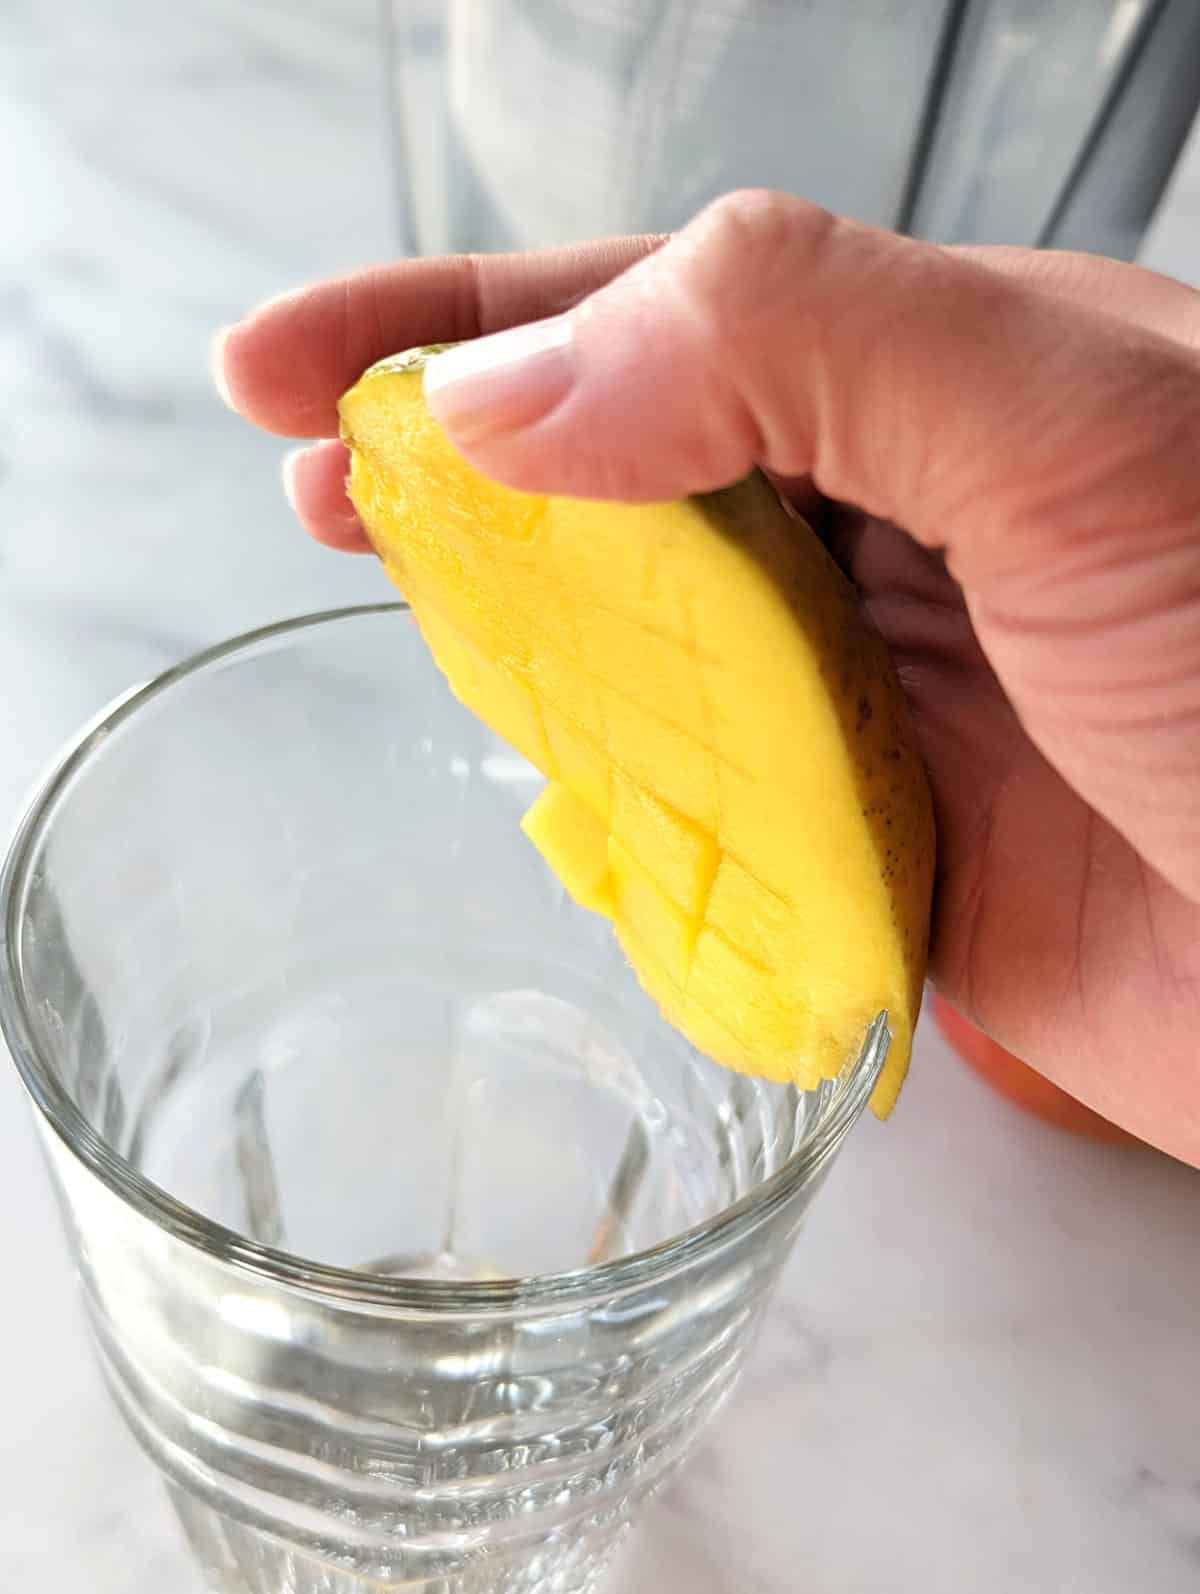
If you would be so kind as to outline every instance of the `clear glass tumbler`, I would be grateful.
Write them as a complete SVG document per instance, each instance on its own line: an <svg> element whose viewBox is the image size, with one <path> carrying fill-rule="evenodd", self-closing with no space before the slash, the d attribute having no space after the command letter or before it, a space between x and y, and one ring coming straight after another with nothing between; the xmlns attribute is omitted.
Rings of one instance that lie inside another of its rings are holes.
<svg viewBox="0 0 1200 1594"><path fill-rule="evenodd" d="M210 1587L228 1594L358 1594L396 1588L440 1594L567 1594L592 1588L636 1507L668 1474L731 1386L805 1208L870 1090L887 1046L882 1017L839 1079L811 1096L738 1078L709 1064L659 1019L600 920L573 907L517 828L539 777L451 698L403 606L388 605L289 622L214 650L126 698L89 729L52 774L22 824L4 870L0 1019L35 1106L107 1382L133 1430L162 1471Z"/></svg>

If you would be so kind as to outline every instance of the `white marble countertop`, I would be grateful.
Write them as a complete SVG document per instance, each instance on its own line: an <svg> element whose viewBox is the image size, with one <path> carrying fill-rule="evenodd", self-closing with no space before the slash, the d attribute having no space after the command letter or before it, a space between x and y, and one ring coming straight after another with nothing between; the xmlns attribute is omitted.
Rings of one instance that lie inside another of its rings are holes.
<svg viewBox="0 0 1200 1594"><path fill-rule="evenodd" d="M1154 1154L1076 1142L1019 1116L955 1063L927 1027L903 1107L889 1127L862 1124L817 1206L740 1393L694 1463L648 1515L614 1582L614 1594L655 1589L691 1594L1129 1594L1188 1594L1200 1586L1199 1176ZM138 3L36 7L27 1L0 14L0 136L13 182L0 243L0 502L0 813L10 817L58 745L111 695L204 644L277 616L380 596L375 566L320 551L296 532L276 490L278 443L251 435L210 395L203 359L211 328L299 277L388 254L391 230L377 120L373 0L245 0L175 8ZM111 1411L89 1354L59 1226L14 1073L0 1072L0 1589L109 1594L200 1594L158 1484ZM1146 246L1153 263L1200 281L1200 138Z"/></svg>

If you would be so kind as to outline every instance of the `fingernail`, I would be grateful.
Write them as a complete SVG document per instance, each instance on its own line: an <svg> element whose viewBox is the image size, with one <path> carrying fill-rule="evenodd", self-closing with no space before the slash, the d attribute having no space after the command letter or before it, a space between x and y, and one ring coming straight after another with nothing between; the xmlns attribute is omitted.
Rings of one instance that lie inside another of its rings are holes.
<svg viewBox="0 0 1200 1594"><path fill-rule="evenodd" d="M457 436L471 441L529 426L553 410L569 392L575 375L572 347L572 317L566 314L463 343L431 359L424 370L424 391L431 411Z"/></svg>
<svg viewBox="0 0 1200 1594"><path fill-rule="evenodd" d="M210 373L218 394L227 407L233 410L235 408L225 371L225 352L228 339L234 328L232 324L220 328L211 340L208 357Z"/></svg>
<svg viewBox="0 0 1200 1594"><path fill-rule="evenodd" d="M293 511L297 512L297 498L296 479L300 459L309 450L307 445L301 445L293 448L284 455L281 464L281 475L283 491L286 499Z"/></svg>

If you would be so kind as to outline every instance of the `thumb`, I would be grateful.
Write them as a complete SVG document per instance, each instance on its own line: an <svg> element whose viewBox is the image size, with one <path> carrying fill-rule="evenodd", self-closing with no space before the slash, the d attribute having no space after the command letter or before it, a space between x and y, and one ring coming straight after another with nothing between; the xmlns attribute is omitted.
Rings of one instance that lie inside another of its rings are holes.
<svg viewBox="0 0 1200 1594"><path fill-rule="evenodd" d="M790 196L750 192L721 199L669 242L564 315L462 346L432 361L425 376L429 402L465 455L484 472L524 490L631 499L667 498L726 485L757 463L784 477L810 474L821 492L904 526L922 543L945 548L985 648L1028 732L1071 784L1172 881L1200 899L1200 400L1200 359L1182 343L1063 298L956 253L841 220Z"/></svg>
<svg viewBox="0 0 1200 1594"><path fill-rule="evenodd" d="M564 314L465 343L430 362L425 379L429 403L463 453L486 474L525 490L642 501L727 486L757 463L784 477L812 474L825 494L905 525L919 540L948 546L972 578L1030 545L1043 543L1047 527L1015 512L1033 490L1085 487L1077 446L1084 437L1096 472L1088 487L1108 492L1115 464L1135 459L1172 409L1174 435L1198 416L1197 357L1160 337L953 252L840 219L790 195L750 190L720 199L665 245ZM1193 456L1177 463L1172 479L1194 478ZM981 493L998 508L983 524L977 509ZM1141 422L1149 396L1155 413Z"/></svg>

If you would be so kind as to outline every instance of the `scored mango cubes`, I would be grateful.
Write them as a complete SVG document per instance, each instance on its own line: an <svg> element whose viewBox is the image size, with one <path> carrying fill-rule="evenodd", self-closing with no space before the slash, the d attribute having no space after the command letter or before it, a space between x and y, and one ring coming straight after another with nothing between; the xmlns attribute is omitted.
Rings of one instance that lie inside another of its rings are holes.
<svg viewBox="0 0 1200 1594"><path fill-rule="evenodd" d="M893 1043L872 1103L882 1115L891 1109L906 1071L924 978L934 850L929 788L909 730L906 705L884 643L862 618L854 592L806 524L790 513L759 474L717 494L668 503L626 505L521 494L482 477L455 450L424 404L421 373L426 356L420 349L376 365L341 400L342 433L351 450L350 495L388 573L405 594L453 691L548 777L523 826L578 903L610 917L635 971L670 1021L719 1064L807 1088L838 1073L857 1052L872 1018L886 1008Z"/></svg>

